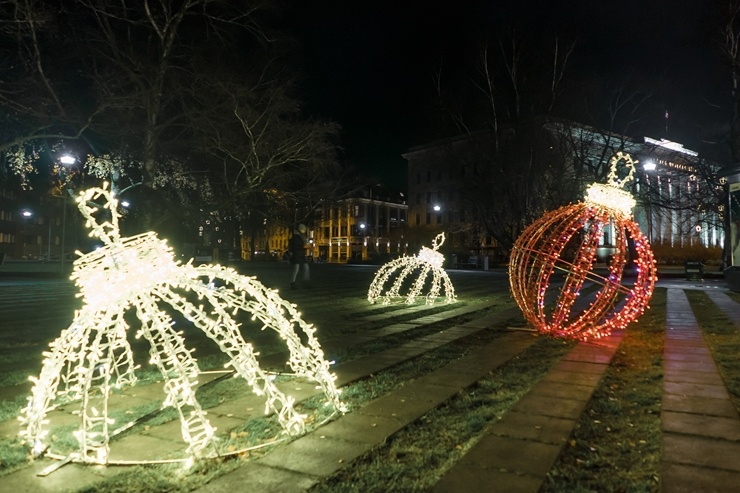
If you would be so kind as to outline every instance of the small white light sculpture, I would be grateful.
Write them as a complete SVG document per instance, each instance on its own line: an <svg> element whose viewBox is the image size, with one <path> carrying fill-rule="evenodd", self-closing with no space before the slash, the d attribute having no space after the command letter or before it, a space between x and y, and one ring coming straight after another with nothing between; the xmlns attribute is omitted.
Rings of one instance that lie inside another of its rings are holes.
<svg viewBox="0 0 740 493"><path fill-rule="evenodd" d="M151 232L127 238L119 237L117 202L106 187L84 191L76 200L93 236L103 240L104 246L76 260L71 278L76 282L84 302L71 325L49 346L39 378L30 377L34 385L28 404L21 413L22 435L37 456L46 450L46 415L57 403L80 399L81 426L75 433L80 449L68 457L75 462L108 464L110 436L115 424L106 411L111 390L136 383L134 355L127 337L128 324L123 315L132 308L141 324L136 334L150 342L150 363L157 366L163 378L166 397L163 405L178 409L189 458L218 456L215 432L195 396L199 368L181 333L174 330L172 318L163 311L162 304L171 307L210 337L228 357L235 376L243 377L257 394L266 398L265 413L274 412L286 433L297 434L306 431L305 418L293 406L295 399L282 393L259 365L252 345L244 340L239 325L232 317L241 311L248 312L266 328L276 330L291 352L287 364L298 376L313 380L325 395L326 405L342 412L346 410L339 397L334 375L315 336L315 328L303 320L296 308L254 278L240 275L235 270L216 265L183 265L175 259L171 248ZM90 399L99 392L102 407L93 406ZM214 279L224 280L225 286L213 288ZM196 295L201 304L186 298L188 292ZM100 197L107 202L102 206L93 205ZM109 217L99 223L93 215ZM303 332L305 345L297 333L297 328Z"/></svg>
<svg viewBox="0 0 740 493"><path fill-rule="evenodd" d="M432 249L423 247L417 256L403 256L385 264L380 268L370 286L367 299L371 303L375 303L382 298L384 304L389 304L396 300L404 301L408 304L413 304L417 298L421 296L428 274L432 273L431 287L425 298L426 304L434 304L443 287L447 304L456 301L453 285L442 266L444 262L444 256L437 251L445 239L444 233L439 233L432 242ZM417 269L421 271L419 275L411 284L408 294L401 296L401 292L408 277ZM397 274L390 289L384 292L385 285Z"/></svg>

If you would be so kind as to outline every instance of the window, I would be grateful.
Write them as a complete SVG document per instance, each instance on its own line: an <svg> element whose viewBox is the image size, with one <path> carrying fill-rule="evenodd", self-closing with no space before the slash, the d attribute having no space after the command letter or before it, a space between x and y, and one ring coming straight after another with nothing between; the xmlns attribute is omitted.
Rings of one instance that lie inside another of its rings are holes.
<svg viewBox="0 0 740 493"><path fill-rule="evenodd" d="M426 214L426 224L431 224L431 215L428 211Z"/></svg>
<svg viewBox="0 0 740 493"><path fill-rule="evenodd" d="M416 198L416 204L420 204L421 202L421 193L417 193Z"/></svg>
<svg viewBox="0 0 740 493"><path fill-rule="evenodd" d="M437 225L442 224L442 215L443 214L439 213L437 215Z"/></svg>
<svg viewBox="0 0 740 493"><path fill-rule="evenodd" d="M416 213L415 218L415 223L416 225L420 225L420 214L418 213Z"/></svg>
<svg viewBox="0 0 740 493"><path fill-rule="evenodd" d="M427 192L426 195L426 202L427 204L431 203L431 192Z"/></svg>

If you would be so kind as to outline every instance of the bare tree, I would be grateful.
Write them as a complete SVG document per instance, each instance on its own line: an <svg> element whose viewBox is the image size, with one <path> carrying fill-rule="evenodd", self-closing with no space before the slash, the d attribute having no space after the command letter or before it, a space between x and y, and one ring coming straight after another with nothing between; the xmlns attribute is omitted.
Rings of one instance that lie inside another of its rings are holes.
<svg viewBox="0 0 740 493"><path fill-rule="evenodd" d="M290 77L280 59L285 43L269 34L261 21L273 14L269 1L186 0L181 2L78 0L43 2L31 0L6 0L0 4L5 22L4 34L16 51L5 53L11 75L0 79L0 115L7 120L7 127L17 126L13 114L25 124L0 147L10 151L23 142L34 146L47 144L45 137L56 140L81 137L89 139L88 175L111 180L117 193L137 193L140 227L153 227L172 220L182 222L186 213L218 210L221 217L239 218L251 213L267 214L280 204L291 204L295 210L311 207L339 174L335 154L338 128L332 123L305 120L291 92ZM32 171L34 162L26 152L5 153L21 172ZM35 100L43 102L43 109L30 103Z"/></svg>

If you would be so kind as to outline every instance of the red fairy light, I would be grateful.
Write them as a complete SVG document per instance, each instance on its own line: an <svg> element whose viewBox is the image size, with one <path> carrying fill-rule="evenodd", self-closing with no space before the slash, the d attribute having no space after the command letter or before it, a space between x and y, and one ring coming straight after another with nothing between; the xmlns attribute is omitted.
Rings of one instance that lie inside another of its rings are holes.
<svg viewBox="0 0 740 493"><path fill-rule="evenodd" d="M632 177L635 161L627 154L619 153L612 158L608 185L593 184L589 189L586 200L551 211L525 229L514 244L510 260L509 275L512 294L527 321L541 333L579 339L598 338L625 327L644 312L652 295L656 278L656 270L652 252L648 241L631 218L634 199L620 188ZM611 224L613 228L614 255L608 266L606 277L594 272L597 250L605 227ZM636 256L636 278L632 287L622 284L624 268L628 261L628 237L634 241ZM601 288L593 294L593 301L579 312L575 304L586 282L598 284ZM623 160L631 173L621 182L616 177L616 164Z"/></svg>

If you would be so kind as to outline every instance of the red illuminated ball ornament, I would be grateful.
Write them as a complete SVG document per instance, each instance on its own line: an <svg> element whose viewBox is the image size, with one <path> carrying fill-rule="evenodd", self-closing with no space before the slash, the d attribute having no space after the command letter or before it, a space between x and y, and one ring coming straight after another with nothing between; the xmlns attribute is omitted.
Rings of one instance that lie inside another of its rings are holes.
<svg viewBox="0 0 740 493"><path fill-rule="evenodd" d="M541 333L579 339L598 338L625 327L644 312L652 295L656 278L656 270L652 252L648 241L631 218L635 202L632 196L621 188L632 178L636 162L628 155L620 152L613 157L607 185L595 183L588 187L585 200L547 213L524 230L513 246L510 262L509 275L512 294L527 321ZM594 270L599 244L607 229L613 236L614 255L607 268L606 278ZM623 271L629 259L628 238L634 241L636 276L632 285L623 283ZM617 178L616 167L621 160L630 171L622 181Z"/></svg>

